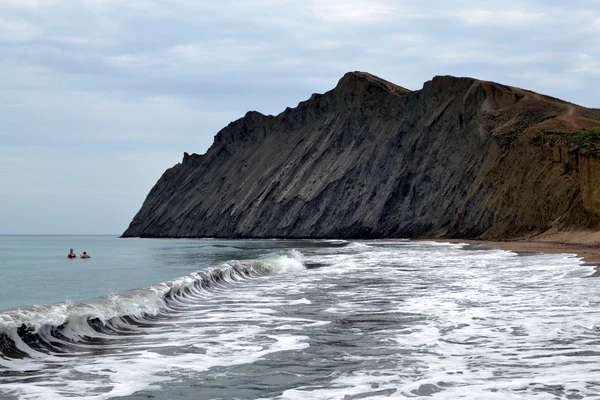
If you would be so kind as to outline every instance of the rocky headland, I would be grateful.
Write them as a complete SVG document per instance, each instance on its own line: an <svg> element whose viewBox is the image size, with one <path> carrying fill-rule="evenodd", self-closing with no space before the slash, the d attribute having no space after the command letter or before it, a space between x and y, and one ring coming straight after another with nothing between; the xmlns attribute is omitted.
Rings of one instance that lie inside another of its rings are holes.
<svg viewBox="0 0 600 400"><path fill-rule="evenodd" d="M219 131L210 149L203 155L184 153L183 161L164 172L122 236L137 237L308 238L464 238L494 240L541 237L577 231L596 231L600 225L600 110L587 108L526 90L474 79L439 76L425 83L421 90L410 91L365 72L347 72L332 91L313 96L273 117L253 111Z"/></svg>

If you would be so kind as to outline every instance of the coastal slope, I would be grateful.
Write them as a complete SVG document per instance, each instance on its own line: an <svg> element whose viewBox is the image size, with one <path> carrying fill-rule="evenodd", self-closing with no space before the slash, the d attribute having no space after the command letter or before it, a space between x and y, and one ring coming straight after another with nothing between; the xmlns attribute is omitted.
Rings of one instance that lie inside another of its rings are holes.
<svg viewBox="0 0 600 400"><path fill-rule="evenodd" d="M220 131L206 154L185 154L182 162L165 171L122 236L127 237L321 238L405 238L436 237L494 239L526 237L547 232L597 228L600 220L600 159L597 144L600 133L600 110L590 109L522 89L469 78L438 76L425 83L421 90L411 91L364 72L350 72L343 76L332 91L315 95L278 115L266 116L252 110Z"/></svg>

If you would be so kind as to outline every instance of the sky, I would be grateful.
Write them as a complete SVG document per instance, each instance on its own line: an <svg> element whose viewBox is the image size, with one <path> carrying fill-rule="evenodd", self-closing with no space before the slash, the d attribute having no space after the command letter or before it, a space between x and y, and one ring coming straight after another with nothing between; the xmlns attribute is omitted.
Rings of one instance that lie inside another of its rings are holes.
<svg viewBox="0 0 600 400"><path fill-rule="evenodd" d="M414 91L436 75L468 76L529 89L590 107L600 107L600 0L489 1L319 0L0 0L0 234L122 234L163 172L182 160L183 152L204 154L218 131L250 110L275 115L317 93L328 92L347 71L366 71Z"/></svg>

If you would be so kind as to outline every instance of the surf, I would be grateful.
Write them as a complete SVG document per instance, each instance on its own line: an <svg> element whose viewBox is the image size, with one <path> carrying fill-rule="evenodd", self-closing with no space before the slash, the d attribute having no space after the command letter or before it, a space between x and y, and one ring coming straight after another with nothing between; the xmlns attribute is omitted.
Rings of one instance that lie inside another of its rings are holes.
<svg viewBox="0 0 600 400"><path fill-rule="evenodd" d="M186 308L199 303L216 291L226 291L235 283L243 283L256 278L273 275L298 273L306 269L302 253L293 249L285 252L272 254L254 260L230 260L217 267L197 271L179 278L144 288L131 290L105 297L79 302L64 302L55 304L17 308L0 312L0 374L13 370L30 370L43 368L43 364L36 366L16 361L28 359L51 359L55 357L78 356L96 351L99 346L108 346L122 339L142 334L143 330L160 324L174 314L185 312Z"/></svg>

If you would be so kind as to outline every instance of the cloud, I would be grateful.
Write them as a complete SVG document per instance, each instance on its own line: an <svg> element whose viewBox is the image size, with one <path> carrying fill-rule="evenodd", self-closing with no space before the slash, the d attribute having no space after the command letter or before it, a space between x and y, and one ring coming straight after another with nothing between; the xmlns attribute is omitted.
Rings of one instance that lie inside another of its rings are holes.
<svg viewBox="0 0 600 400"><path fill-rule="evenodd" d="M3 5L11 7L21 9L37 9L54 7L63 2L65 0L3 0Z"/></svg>
<svg viewBox="0 0 600 400"><path fill-rule="evenodd" d="M94 148L66 149L27 145L23 146L0 146L0 170L13 172L0 174L0 186L9 189L0 199L0 218L3 222L3 232L16 234L35 233L47 234L56 233L85 234L102 233L120 234L141 205L149 189L164 171L183 158L181 153L156 151L140 153L115 149L109 152L98 152Z"/></svg>
<svg viewBox="0 0 600 400"><path fill-rule="evenodd" d="M523 84L517 85L527 89L536 88L536 91L544 94L549 92L548 89L555 87L560 87L564 89L568 89L569 91L582 89L583 82L575 76L561 73L556 73L548 72L537 69L529 72L513 73L512 77L518 78L521 83Z"/></svg>
<svg viewBox="0 0 600 400"><path fill-rule="evenodd" d="M93 92L75 92L71 91L36 93L25 91L16 91L9 94L6 99L0 98L11 105L8 109L0 110L3 126L0 137L5 144L22 145L35 144L55 148L66 148L76 151L81 148L94 148L101 152L110 151L114 148L135 151L151 151L156 148L194 152L201 152L211 144L212 136L223 126L224 122L239 118L239 113L214 107L220 103L211 104L209 101L190 104L179 98L160 95L134 98L118 98L114 92L111 97ZM29 115L35 115L34 120Z"/></svg>
<svg viewBox="0 0 600 400"><path fill-rule="evenodd" d="M600 56L596 55L596 57L586 53L580 53L573 57L573 65L571 69L571 73L575 75L580 75L584 77L591 78L600 78Z"/></svg>
<svg viewBox="0 0 600 400"><path fill-rule="evenodd" d="M12 21L0 16L0 42L27 42L40 35L41 33L40 29L33 25L23 21Z"/></svg>
<svg viewBox="0 0 600 400"><path fill-rule="evenodd" d="M204 153L218 130L250 109L274 115L316 93L331 90L346 71L365 70L414 90L435 75L471 76L526 88L578 103L599 106L595 89L600 85L600 13L595 0L583 0L579 2L495 0L485 2L470 0L413 2L406 0L225 0L217 2L202 0L3 0L0 4L0 74L3 78L0 114L0 143L8 147L0 155L18 154L23 164L0 164L17 172L11 182L26 180L37 187L39 198L54 196L61 207L55 188L70 168L80 170L77 181L111 187L109 176L119 173L109 165L118 157L135 154L131 162L115 161L128 180L139 180L135 202L140 202L163 170L179 160L183 151ZM71 208L78 202L103 209L105 220L111 218L94 198L78 193L59 194ZM26 201L13 188L6 189L0 208L10 208ZM117 209L122 186L105 190L116 197L106 201ZM153 169L148 168L145 157L164 159ZM162 151L174 156L154 156ZM42 207L32 199L29 205ZM14 213L25 214L23 207Z"/></svg>
<svg viewBox="0 0 600 400"><path fill-rule="evenodd" d="M383 21L390 17L390 10L383 6L376 3L371 3L360 1L312 1L310 7L316 17L324 21L333 22L370 23L375 23Z"/></svg>
<svg viewBox="0 0 600 400"><path fill-rule="evenodd" d="M518 25L524 25L544 21L547 17L546 13L536 12L530 12L522 10L506 11L500 11L485 9L463 9L454 15L468 23L478 25L499 25L504 26L509 25L513 26Z"/></svg>

